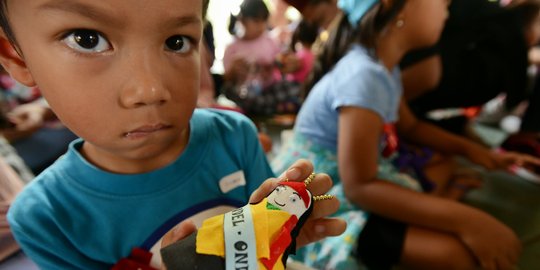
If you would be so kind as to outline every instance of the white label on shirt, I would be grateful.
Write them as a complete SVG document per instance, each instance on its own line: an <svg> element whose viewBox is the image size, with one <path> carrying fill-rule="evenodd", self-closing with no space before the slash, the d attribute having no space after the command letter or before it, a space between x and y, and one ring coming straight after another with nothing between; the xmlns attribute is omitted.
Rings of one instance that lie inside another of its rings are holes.
<svg viewBox="0 0 540 270"><path fill-rule="evenodd" d="M227 193L237 187L246 185L246 182L245 177L243 171L238 171L234 173L233 173L222 178L219 183L220 188L223 193Z"/></svg>

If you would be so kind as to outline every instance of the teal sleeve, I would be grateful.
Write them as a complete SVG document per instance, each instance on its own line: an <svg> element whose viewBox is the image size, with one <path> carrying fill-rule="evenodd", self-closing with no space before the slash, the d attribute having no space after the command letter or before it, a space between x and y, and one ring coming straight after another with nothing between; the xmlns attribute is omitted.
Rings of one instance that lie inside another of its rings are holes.
<svg viewBox="0 0 540 270"><path fill-rule="evenodd" d="M37 207L30 207L20 200L19 203L13 205L10 209L8 215L8 219L12 233L26 255L42 269L109 269L111 265L93 260L80 253L70 242L55 224L53 220L47 218L46 212L31 210Z"/></svg>

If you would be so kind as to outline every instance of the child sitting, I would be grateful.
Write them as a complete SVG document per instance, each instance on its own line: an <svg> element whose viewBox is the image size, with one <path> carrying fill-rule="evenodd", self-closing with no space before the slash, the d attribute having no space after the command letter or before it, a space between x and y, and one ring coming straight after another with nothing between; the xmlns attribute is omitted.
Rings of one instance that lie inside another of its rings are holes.
<svg viewBox="0 0 540 270"><path fill-rule="evenodd" d="M253 124L244 117L234 112L195 109L199 86L200 60L199 49L204 17L208 1L199 0L107 1L55 1L43 0L27 1L3 0L0 4L0 21L3 31L0 37L0 62L15 79L28 86L38 86L54 112L63 123L82 138L71 143L68 152L27 186L16 199L8 213L8 221L15 237L25 253L43 269L126 269L130 264L142 269L161 268L159 253L161 238L183 220L192 219L197 222L248 202L249 197L265 179L273 176L259 144ZM338 201L329 201L305 228L313 237L299 236L304 243L339 232L329 226L343 229L343 222L319 219L328 214ZM303 160L284 176L299 180L308 176L312 167ZM328 177L319 174L317 188L322 192L330 186ZM262 183L261 192L265 192L273 182ZM186 230L183 226L171 233Z"/></svg>
<svg viewBox="0 0 540 270"><path fill-rule="evenodd" d="M278 171L290 164L290 157L310 158L317 167L340 182L332 191L342 202L338 215L348 221L347 231L341 236L307 246L300 259L316 269L357 269L363 265L371 269L390 269L396 265L409 269L494 269L495 264L502 269L510 269L516 264L521 247L519 240L511 229L485 212L456 201L426 193L412 177L398 172L390 162L395 156L398 144L394 124L401 135L446 154L461 154L474 162L490 168L504 168L512 163L540 162L528 156L512 154L497 154L413 118L402 100L401 76L398 65L405 52L433 44L438 40L447 15L448 0L397 0L393 1L373 0L339 0L338 4L344 10L345 14L321 58L314 77L315 84L304 102L296 120L294 134L282 152L275 157L273 167Z"/></svg>

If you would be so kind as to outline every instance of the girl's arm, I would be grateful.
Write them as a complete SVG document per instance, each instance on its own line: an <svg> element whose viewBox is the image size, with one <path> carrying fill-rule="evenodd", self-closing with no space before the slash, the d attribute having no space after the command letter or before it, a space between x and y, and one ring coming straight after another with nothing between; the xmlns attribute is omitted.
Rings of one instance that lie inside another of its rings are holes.
<svg viewBox="0 0 540 270"><path fill-rule="evenodd" d="M358 108L346 107L341 109L339 121L338 158L340 173L346 195L351 201L367 210L411 224L421 225L449 232L457 232L458 224L454 217L457 212L471 212L469 213L460 213L460 217L465 214L474 215L472 211L458 203L436 198L398 186L394 184L376 179L377 175L380 137L383 124L382 119L375 113L369 110Z"/></svg>
<svg viewBox="0 0 540 270"><path fill-rule="evenodd" d="M430 123L417 119L411 111L407 103L402 99L400 104L399 113L399 120L396 127L397 127L398 133L409 141L423 146L427 146L436 150L444 154L451 154L466 155L467 148L478 148L479 151L489 152L489 150L482 146L464 138L448 132Z"/></svg>
<svg viewBox="0 0 540 270"><path fill-rule="evenodd" d="M346 196L352 202L366 210L412 225L455 235L480 259L492 256L508 256L508 252L518 254L520 244L514 233L507 227L489 215L479 210L457 202L413 191L388 182L376 179L378 163L379 143L383 123L379 115L369 110L351 107L344 107L340 109L339 124L338 153L339 170Z"/></svg>
<svg viewBox="0 0 540 270"><path fill-rule="evenodd" d="M399 111L399 120L397 124L398 133L409 141L420 145L429 147L443 154L458 155L466 157L471 161L488 169L504 169L513 164L518 164L523 165L527 163L534 165L540 165L540 160L531 156L515 153L496 153L487 148L464 137L453 134L427 122L417 119L410 110L406 102L402 98Z"/></svg>

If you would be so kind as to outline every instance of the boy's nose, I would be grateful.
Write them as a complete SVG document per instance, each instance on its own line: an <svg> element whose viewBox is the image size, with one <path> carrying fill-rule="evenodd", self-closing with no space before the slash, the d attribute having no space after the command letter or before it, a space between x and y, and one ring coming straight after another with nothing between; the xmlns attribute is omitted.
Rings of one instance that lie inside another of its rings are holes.
<svg viewBox="0 0 540 270"><path fill-rule="evenodd" d="M163 78L160 78L160 71L159 67L153 68L148 63L136 65L135 63L131 63L135 66L130 67L131 78L127 78L127 82L121 92L120 102L123 107L130 108L138 107L148 105L160 105L165 103L171 99L170 93L163 84Z"/></svg>

